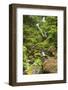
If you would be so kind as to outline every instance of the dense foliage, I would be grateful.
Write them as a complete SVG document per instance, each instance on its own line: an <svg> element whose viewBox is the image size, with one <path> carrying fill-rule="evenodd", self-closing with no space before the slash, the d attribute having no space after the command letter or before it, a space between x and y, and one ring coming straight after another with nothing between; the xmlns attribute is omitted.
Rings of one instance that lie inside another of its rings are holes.
<svg viewBox="0 0 68 90"><path fill-rule="evenodd" d="M56 59L57 47L57 17L55 16L38 16L28 15L24 15L23 18L23 68L24 74L33 74L44 73L43 67L41 66L43 66L43 62L49 58L50 57L55 57Z"/></svg>

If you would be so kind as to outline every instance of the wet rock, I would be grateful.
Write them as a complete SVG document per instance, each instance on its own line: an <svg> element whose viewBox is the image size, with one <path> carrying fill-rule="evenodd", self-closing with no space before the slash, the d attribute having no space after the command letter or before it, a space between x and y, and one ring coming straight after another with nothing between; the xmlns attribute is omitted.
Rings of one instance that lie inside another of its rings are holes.
<svg viewBox="0 0 68 90"><path fill-rule="evenodd" d="M57 73L57 61L54 57L50 57L48 60L43 63L43 69L44 73Z"/></svg>

